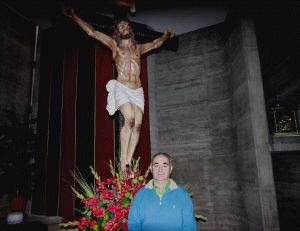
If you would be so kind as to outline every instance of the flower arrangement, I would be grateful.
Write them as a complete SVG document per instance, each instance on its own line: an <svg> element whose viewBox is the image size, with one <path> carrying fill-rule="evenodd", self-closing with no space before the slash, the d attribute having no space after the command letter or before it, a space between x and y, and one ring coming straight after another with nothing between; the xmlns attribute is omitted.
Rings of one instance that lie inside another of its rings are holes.
<svg viewBox="0 0 300 231"><path fill-rule="evenodd" d="M133 177L129 178L121 171L116 172L110 160L109 164L112 177L102 181L96 171L91 166L90 168L95 180L95 185L90 186L80 173L73 175L81 190L75 190L72 186L72 189L76 196L80 199L83 204L83 210L78 210L83 216L78 220L62 223L60 226L64 228L71 228L76 227L80 230L89 231L93 230L94 231L102 230L107 231L127 231L127 221L130 207L136 192L146 184L147 178L150 170L147 170L144 175L141 175L139 169L139 157L137 160L133 160Z"/></svg>

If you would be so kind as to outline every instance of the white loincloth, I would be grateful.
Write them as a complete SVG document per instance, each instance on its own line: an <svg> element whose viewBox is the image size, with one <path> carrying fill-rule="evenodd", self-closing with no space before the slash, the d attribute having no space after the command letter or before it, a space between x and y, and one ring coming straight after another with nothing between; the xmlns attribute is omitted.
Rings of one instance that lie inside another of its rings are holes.
<svg viewBox="0 0 300 231"><path fill-rule="evenodd" d="M106 108L109 114L109 115L113 115L120 107L122 105L129 102L134 104L139 107L142 111L144 114L144 97L143 88L132 89L124 85L116 80L111 80L107 82L106 88L108 92L107 100L107 104Z"/></svg>

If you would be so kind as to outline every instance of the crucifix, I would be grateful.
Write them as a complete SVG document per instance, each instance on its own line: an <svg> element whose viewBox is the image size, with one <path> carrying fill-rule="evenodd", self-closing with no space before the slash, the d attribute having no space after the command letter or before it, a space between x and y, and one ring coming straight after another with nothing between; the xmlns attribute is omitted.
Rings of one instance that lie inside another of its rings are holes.
<svg viewBox="0 0 300 231"><path fill-rule="evenodd" d="M121 169L129 179L134 176L131 168L132 158L139 140L140 130L142 123L144 111L144 96L143 89L140 78L141 66L141 57L147 54L151 51L161 47L167 40L173 37L175 32L173 28L168 28L161 34L154 39L143 43L138 43L135 37L134 29L130 21L124 18L120 18L114 23L112 36L101 31L91 23L88 22L75 13L74 8L68 8L64 10L64 14L71 19L84 31L91 37L102 43L111 50L117 73L116 79L109 80L106 86L108 92L106 109L111 116L120 111L124 119L124 123L120 131L120 156L119 160Z"/></svg>

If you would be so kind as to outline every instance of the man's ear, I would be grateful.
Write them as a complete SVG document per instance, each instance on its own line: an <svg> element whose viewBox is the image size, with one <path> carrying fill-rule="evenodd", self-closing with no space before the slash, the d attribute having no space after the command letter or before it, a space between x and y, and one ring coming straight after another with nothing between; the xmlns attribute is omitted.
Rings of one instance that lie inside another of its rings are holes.
<svg viewBox="0 0 300 231"><path fill-rule="evenodd" d="M172 173L173 167L171 164L170 168L171 166L170 171L170 175Z"/></svg>

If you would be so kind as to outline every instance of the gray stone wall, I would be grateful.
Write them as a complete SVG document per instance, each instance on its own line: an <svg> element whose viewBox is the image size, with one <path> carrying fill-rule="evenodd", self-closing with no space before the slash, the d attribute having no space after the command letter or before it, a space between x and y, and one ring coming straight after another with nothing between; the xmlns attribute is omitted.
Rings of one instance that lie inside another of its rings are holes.
<svg viewBox="0 0 300 231"><path fill-rule="evenodd" d="M224 62L224 51L219 26L212 27L179 36L179 49L175 52L163 51L156 56L155 75L150 77L156 84L155 93L150 93L156 96L155 108L150 111L151 118L155 113L157 126L156 137L156 150L171 153L174 163L173 178L181 184L193 184L193 199L196 212L208 217L208 222L199 224L199 230L241 230L243 224L240 219L243 209L238 181L238 173L236 163L236 156L231 121L230 92L227 69Z"/></svg>
<svg viewBox="0 0 300 231"><path fill-rule="evenodd" d="M180 184L192 184L194 194L193 199L196 211L209 219L206 223L199 223L199 230L278 230L278 225L276 201L268 140L268 136L261 78L254 30L252 24L246 20L226 31L223 23L179 36L179 48L176 52L162 51L150 59L149 74L150 116L151 128L152 150L166 152L171 154L174 162L173 178Z"/></svg>
<svg viewBox="0 0 300 231"><path fill-rule="evenodd" d="M155 66L156 60L156 56L154 55L150 55L152 56L147 57L147 67L149 79L148 77L148 86L149 92L148 90L149 104L149 115L150 131L151 149L151 153L155 154L159 151L157 145L158 147L158 133L157 122L156 101L156 84L155 80L156 72L156 64Z"/></svg>
<svg viewBox="0 0 300 231"><path fill-rule="evenodd" d="M279 230L276 199L270 150L265 105L259 59L253 23L249 20L244 20L236 25L226 44L227 62L231 63L231 70L230 79L232 88L231 91L233 119L232 122L236 135L238 163L240 173L240 185L242 189L243 200L245 204L246 217L244 222L249 226L249 230Z"/></svg>
<svg viewBox="0 0 300 231"><path fill-rule="evenodd" d="M34 40L35 26L29 21L7 7L1 3L0 4L0 64L0 126L9 126L13 125L17 122L23 124L28 118L31 89L32 67L34 48Z"/></svg>

